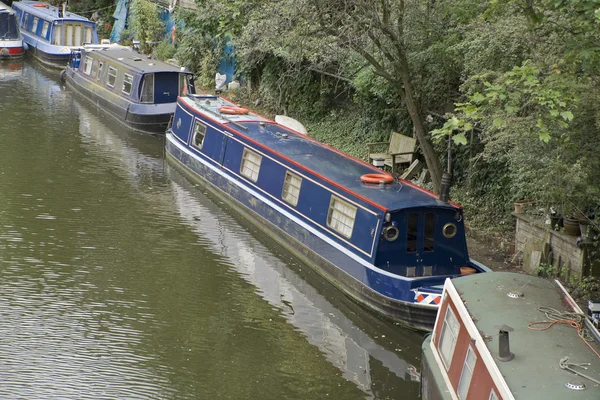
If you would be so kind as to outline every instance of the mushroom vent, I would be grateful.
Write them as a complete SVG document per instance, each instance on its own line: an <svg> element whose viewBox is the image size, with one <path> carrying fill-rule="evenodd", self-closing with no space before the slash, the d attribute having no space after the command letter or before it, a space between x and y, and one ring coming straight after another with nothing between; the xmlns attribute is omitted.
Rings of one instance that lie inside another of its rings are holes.
<svg viewBox="0 0 600 400"><path fill-rule="evenodd" d="M525 295L521 292L517 291L511 291L507 293L507 296L511 298L523 298L524 296Z"/></svg>
<svg viewBox="0 0 600 400"><path fill-rule="evenodd" d="M586 388L585 384L576 381L572 382L571 381L566 383L565 382L565 387L572 390L585 390Z"/></svg>

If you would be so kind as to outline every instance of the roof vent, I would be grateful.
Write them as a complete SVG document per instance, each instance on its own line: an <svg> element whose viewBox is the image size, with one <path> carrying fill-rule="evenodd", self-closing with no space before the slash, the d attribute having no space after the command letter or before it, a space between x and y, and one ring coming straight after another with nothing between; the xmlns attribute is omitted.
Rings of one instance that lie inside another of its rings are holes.
<svg viewBox="0 0 600 400"><path fill-rule="evenodd" d="M512 291L507 293L507 296L511 298L523 298L524 296L525 295L521 292L516 291Z"/></svg>
<svg viewBox="0 0 600 400"><path fill-rule="evenodd" d="M143 59L139 57L135 57L134 56L133 61L142 61Z"/></svg>
<svg viewBox="0 0 600 400"><path fill-rule="evenodd" d="M585 390L586 388L585 384L582 383L577 381L570 381L565 383L565 387L572 390Z"/></svg>
<svg viewBox="0 0 600 400"><path fill-rule="evenodd" d="M502 324L504 325L494 325L495 328L499 329L499 349L498 360L505 362L511 361L514 357L514 354L510 352L509 336L509 332L515 331L512 327Z"/></svg>

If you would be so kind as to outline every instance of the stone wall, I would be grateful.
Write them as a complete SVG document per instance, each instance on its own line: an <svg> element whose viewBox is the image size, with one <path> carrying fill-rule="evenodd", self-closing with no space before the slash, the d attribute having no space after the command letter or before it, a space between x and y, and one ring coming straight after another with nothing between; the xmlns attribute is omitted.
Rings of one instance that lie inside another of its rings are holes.
<svg viewBox="0 0 600 400"><path fill-rule="evenodd" d="M524 270L531 274L536 274L539 263L555 266L557 272L566 267L569 277L573 277L578 280L589 275L600 275L597 259L592 259L591 245L581 244L578 237L568 235L564 233L552 230L549 225L544 224L543 220L538 217L527 214L520 214L514 213L516 220L515 249L517 258L522 264Z"/></svg>

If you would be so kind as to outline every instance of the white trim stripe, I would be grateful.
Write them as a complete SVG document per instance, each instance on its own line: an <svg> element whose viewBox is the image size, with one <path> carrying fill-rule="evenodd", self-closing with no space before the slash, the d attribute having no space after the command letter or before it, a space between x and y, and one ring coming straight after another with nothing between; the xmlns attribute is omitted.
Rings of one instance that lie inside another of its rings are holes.
<svg viewBox="0 0 600 400"><path fill-rule="evenodd" d="M454 305L460 317L460 322L466 329L472 339L475 339L475 345L494 383L498 389L503 400L515 400L508 385L502 375L498 367L475 324L469 314L459 294L450 279L446 279L444 286L444 293L447 293L451 301Z"/></svg>

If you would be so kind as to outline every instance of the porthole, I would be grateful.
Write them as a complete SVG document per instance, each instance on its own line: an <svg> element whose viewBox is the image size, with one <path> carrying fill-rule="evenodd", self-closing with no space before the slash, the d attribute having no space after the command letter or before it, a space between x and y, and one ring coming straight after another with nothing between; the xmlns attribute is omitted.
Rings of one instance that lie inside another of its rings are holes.
<svg viewBox="0 0 600 400"><path fill-rule="evenodd" d="M455 236L457 232L457 228L455 224L451 223L448 223L443 227L442 232L444 236L445 237L449 239L454 237Z"/></svg>
<svg viewBox="0 0 600 400"><path fill-rule="evenodd" d="M399 236L399 231L397 227L393 226L388 226L383 229L383 234L385 239L389 241L393 241L397 239Z"/></svg>

